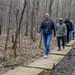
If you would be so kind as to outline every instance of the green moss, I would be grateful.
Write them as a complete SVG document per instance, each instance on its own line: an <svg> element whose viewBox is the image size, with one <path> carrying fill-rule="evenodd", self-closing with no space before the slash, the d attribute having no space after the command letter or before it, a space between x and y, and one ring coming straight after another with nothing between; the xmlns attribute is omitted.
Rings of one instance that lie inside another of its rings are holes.
<svg viewBox="0 0 75 75"><path fill-rule="evenodd" d="M74 58L73 56L72 61L75 62L75 57Z"/></svg>
<svg viewBox="0 0 75 75"><path fill-rule="evenodd" d="M59 71L61 72L59 73L64 74L64 71L62 70Z"/></svg>

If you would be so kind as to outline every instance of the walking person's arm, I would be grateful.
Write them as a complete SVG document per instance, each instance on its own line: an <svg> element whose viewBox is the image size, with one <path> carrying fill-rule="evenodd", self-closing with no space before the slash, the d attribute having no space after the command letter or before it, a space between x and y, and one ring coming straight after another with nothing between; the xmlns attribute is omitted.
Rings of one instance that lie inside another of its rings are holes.
<svg viewBox="0 0 75 75"><path fill-rule="evenodd" d="M65 24L65 37L67 34L67 28Z"/></svg>
<svg viewBox="0 0 75 75"><path fill-rule="evenodd" d="M54 33L54 39L56 35L56 30L54 22L52 22L53 25L52 26Z"/></svg>

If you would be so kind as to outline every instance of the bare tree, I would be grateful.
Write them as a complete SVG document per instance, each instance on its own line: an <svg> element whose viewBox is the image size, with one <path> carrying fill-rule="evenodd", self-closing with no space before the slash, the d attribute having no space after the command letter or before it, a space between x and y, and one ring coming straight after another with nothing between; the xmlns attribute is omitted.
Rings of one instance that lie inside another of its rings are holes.
<svg viewBox="0 0 75 75"><path fill-rule="evenodd" d="M34 11L35 7L35 0L32 0L32 5L31 18L31 26L30 33L30 37L34 42L35 40L34 32L34 28L35 16L35 9Z"/></svg>
<svg viewBox="0 0 75 75"><path fill-rule="evenodd" d="M69 16L67 17L71 18L71 13L72 1L74 0L70 0L69 2L70 6L69 11Z"/></svg>
<svg viewBox="0 0 75 75"><path fill-rule="evenodd" d="M9 13L9 23L7 29L7 34L5 46L5 51L7 51L7 46L9 38L10 28L10 19L11 15L10 17L11 13L11 7L12 1L10 2Z"/></svg>
<svg viewBox="0 0 75 75"><path fill-rule="evenodd" d="M55 1L57 2L56 5L56 24L58 20L59 10L59 0Z"/></svg>
<svg viewBox="0 0 75 75"><path fill-rule="evenodd" d="M27 3L26 14L27 15L26 18L27 16L26 23L26 29L25 27L26 31L25 29L25 35L28 36L28 31L29 27L28 29L29 25L28 26L29 22L28 24L29 20L29 10L30 0L28 0Z"/></svg>
<svg viewBox="0 0 75 75"><path fill-rule="evenodd" d="M20 32L21 26L22 21L25 9L26 5L26 0L24 0L24 4L23 9L21 15L21 17L19 23L19 27L16 31L15 38L15 40L12 47L14 50L14 55L16 58L17 55L16 50L17 44L17 40Z"/></svg>
<svg viewBox="0 0 75 75"><path fill-rule="evenodd" d="M55 0L50 0L49 11L50 16L51 14L52 6L54 1Z"/></svg>

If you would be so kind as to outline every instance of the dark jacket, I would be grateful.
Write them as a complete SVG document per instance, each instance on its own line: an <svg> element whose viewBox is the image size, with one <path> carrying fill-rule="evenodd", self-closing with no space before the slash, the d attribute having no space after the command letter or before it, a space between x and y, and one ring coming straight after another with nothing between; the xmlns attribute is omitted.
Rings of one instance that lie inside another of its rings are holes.
<svg viewBox="0 0 75 75"><path fill-rule="evenodd" d="M52 34L52 29L54 32L54 37L56 35L55 31L55 27L54 23L50 18L49 20L45 19L42 23L39 29L38 33L40 33L43 29L43 34L45 35Z"/></svg>
<svg viewBox="0 0 75 75"><path fill-rule="evenodd" d="M72 23L72 30L74 30L74 23Z"/></svg>
<svg viewBox="0 0 75 75"><path fill-rule="evenodd" d="M69 32L73 30L72 22L70 21L65 21L64 23L66 24L67 32Z"/></svg>

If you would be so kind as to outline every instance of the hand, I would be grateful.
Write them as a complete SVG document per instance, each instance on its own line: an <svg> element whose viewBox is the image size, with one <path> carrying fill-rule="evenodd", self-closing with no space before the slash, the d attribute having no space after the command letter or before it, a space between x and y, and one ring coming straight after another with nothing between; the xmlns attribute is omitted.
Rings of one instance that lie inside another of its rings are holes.
<svg viewBox="0 0 75 75"><path fill-rule="evenodd" d="M56 39L56 36L53 36L54 39Z"/></svg>
<svg viewBox="0 0 75 75"><path fill-rule="evenodd" d="M40 33L38 33L38 36L40 36Z"/></svg>

